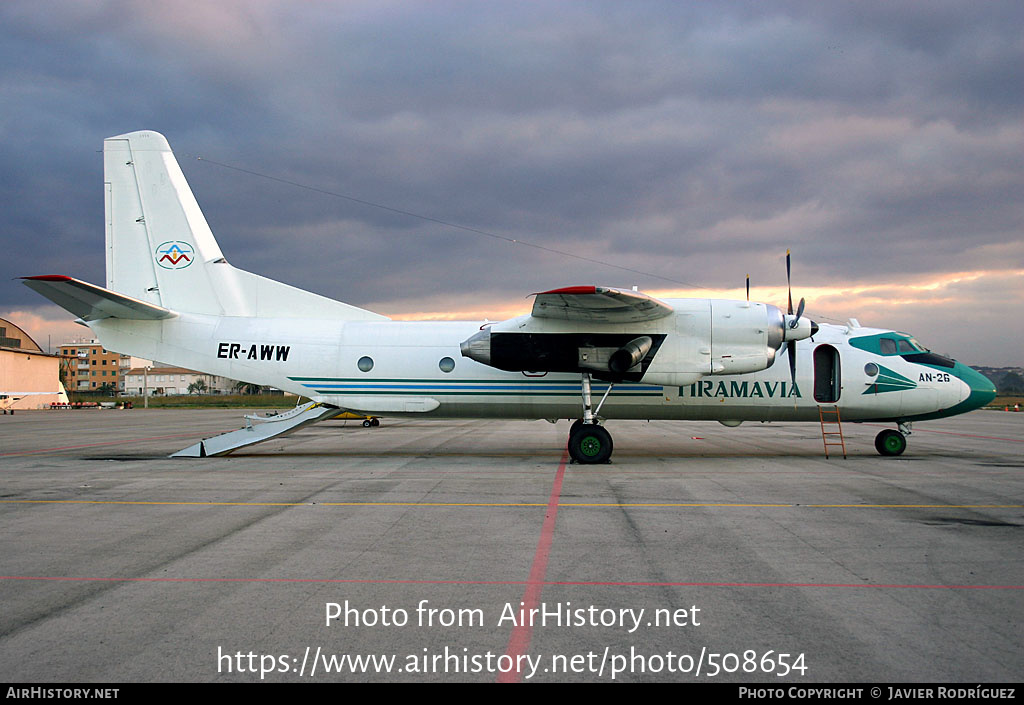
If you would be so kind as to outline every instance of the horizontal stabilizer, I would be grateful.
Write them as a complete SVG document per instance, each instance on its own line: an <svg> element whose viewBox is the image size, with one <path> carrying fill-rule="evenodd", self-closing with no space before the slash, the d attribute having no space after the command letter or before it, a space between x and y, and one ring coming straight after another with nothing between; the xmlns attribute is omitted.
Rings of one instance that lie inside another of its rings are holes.
<svg viewBox="0 0 1024 705"><path fill-rule="evenodd" d="M176 317L176 313L168 309L127 296L71 277L60 275L45 275L22 278L26 285L84 321L90 321L107 318L114 318L134 320L158 320Z"/></svg>
<svg viewBox="0 0 1024 705"><path fill-rule="evenodd" d="M666 303L636 291L629 291L607 287L593 286L576 286L537 293L532 312L532 317L582 321L593 323L634 323L655 320L669 315L675 310Z"/></svg>

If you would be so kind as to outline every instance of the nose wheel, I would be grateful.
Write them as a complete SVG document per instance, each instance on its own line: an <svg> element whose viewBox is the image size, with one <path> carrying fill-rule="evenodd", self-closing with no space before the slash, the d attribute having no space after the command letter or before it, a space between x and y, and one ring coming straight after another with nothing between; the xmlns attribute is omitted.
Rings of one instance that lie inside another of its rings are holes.
<svg viewBox="0 0 1024 705"><path fill-rule="evenodd" d="M875 447L879 454L886 456L897 456L901 454L905 451L907 444L907 440L905 435L899 431L890 429L886 429L877 434L875 441Z"/></svg>

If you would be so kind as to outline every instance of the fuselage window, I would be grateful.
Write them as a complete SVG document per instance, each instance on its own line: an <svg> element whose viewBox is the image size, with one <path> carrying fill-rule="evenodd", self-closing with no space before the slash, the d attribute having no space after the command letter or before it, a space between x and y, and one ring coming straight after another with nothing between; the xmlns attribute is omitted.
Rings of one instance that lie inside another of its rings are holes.
<svg viewBox="0 0 1024 705"><path fill-rule="evenodd" d="M363 372L368 372L373 369L374 364L373 359L367 356L363 356L358 360L357 365L359 369Z"/></svg>
<svg viewBox="0 0 1024 705"><path fill-rule="evenodd" d="M455 361L450 357L443 357L439 362L439 368L442 372L449 373L453 371L455 367Z"/></svg>

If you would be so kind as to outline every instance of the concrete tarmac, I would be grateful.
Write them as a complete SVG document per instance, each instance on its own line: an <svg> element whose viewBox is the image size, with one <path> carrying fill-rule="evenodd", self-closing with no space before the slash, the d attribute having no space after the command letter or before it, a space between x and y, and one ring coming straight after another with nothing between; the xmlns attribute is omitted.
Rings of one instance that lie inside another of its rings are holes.
<svg viewBox="0 0 1024 705"><path fill-rule="evenodd" d="M609 422L616 446L611 465L569 465L563 451L569 423L384 419L381 428L365 429L355 422L326 422L227 458L171 460L165 456L202 438L241 426L240 410L23 411L0 419L0 680L11 682L286 681L732 681L784 687L830 681L979 683L1020 680L1024 662L1024 414L985 411L916 425L903 457L878 457L872 438L884 426L844 424L849 458L824 458L819 426L812 424L749 424L729 429L712 422Z"/></svg>

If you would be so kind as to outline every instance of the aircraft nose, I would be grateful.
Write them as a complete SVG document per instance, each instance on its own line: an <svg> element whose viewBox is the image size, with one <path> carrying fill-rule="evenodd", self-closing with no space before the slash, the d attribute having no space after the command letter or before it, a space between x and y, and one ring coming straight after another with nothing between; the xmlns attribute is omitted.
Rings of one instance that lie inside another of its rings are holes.
<svg viewBox="0 0 1024 705"><path fill-rule="evenodd" d="M981 408L991 402L996 396L996 389L994 384L984 375L965 365L957 362L954 372L969 388L969 393L961 402L965 411Z"/></svg>

